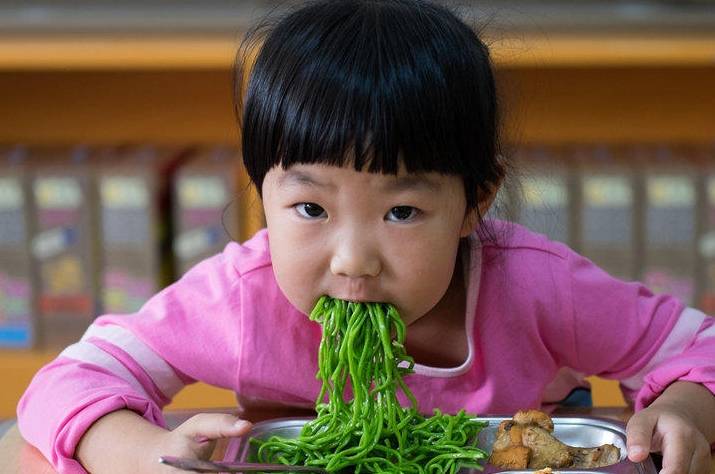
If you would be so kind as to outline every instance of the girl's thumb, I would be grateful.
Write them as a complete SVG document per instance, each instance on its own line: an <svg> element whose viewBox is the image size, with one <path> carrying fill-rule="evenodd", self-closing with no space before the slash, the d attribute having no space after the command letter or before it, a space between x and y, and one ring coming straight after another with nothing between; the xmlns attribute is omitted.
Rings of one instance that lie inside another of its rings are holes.
<svg viewBox="0 0 715 474"><path fill-rule="evenodd" d="M648 412L644 410L633 415L629 421L626 428L627 442L627 450L628 458L633 462L640 462L646 459L650 452L654 428L657 421L657 416L653 416Z"/></svg>
<svg viewBox="0 0 715 474"><path fill-rule="evenodd" d="M238 418L229 414L217 414L205 413L196 415L191 418L178 427L175 431L179 431L183 434L197 439L198 441L241 436L248 433L252 425L250 422Z"/></svg>

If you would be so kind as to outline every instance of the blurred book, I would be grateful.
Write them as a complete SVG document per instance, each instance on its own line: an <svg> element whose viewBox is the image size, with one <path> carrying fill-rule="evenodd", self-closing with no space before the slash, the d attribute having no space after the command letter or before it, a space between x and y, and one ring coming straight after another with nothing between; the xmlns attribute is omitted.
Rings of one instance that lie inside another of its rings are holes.
<svg viewBox="0 0 715 474"><path fill-rule="evenodd" d="M153 294L171 282L173 275L171 254L170 183L174 172L185 153L178 149L142 146L104 149L96 161L100 208L101 236L100 250L101 260L100 285L101 311L109 313L135 313Z"/></svg>
<svg viewBox="0 0 715 474"><path fill-rule="evenodd" d="M582 146L571 149L569 158L578 168L577 191L580 207L577 218L579 222L578 239L578 248L580 252L610 274L624 280L634 280L638 274L639 254L637 247L637 231L636 197L637 193L636 168L632 162L621 156L617 148L604 146Z"/></svg>
<svg viewBox="0 0 715 474"><path fill-rule="evenodd" d="M513 198L518 202L515 207L516 221L536 232L541 233L554 240L573 246L575 221L574 216L578 207L573 195L574 177L571 164L554 147L534 146L524 148L519 152L516 165L520 172L521 187L520 194Z"/></svg>
<svg viewBox="0 0 715 474"><path fill-rule="evenodd" d="M693 305L696 286L696 241L697 197L696 187L698 170L688 158L686 151L680 147L658 146L656 147L635 147L628 158L633 160L643 171L644 192L643 233L644 260L640 278L648 287L657 293L671 294L679 298L686 304Z"/></svg>
<svg viewBox="0 0 715 474"><path fill-rule="evenodd" d="M50 348L63 347L79 338L97 313L96 280L96 195L93 179L93 163L90 148L79 146L72 148L53 148L31 149L32 171L31 185L35 203L34 230L31 240L31 251L37 274L37 314L43 343Z"/></svg>
<svg viewBox="0 0 715 474"><path fill-rule="evenodd" d="M229 241L239 239L241 218L240 207L237 201L241 157L239 151L231 147L218 146L200 150L188 161L181 166L174 181L174 210L175 236L173 245L175 262L175 266L179 275L183 275L187 270L202 260L220 252Z"/></svg>
<svg viewBox="0 0 715 474"><path fill-rule="evenodd" d="M28 348L34 345L35 339L34 297L35 293L29 242L29 237L32 233L32 195L29 188L29 180L27 164L28 153L25 147L16 146L0 150L0 348Z"/></svg>
<svg viewBox="0 0 715 474"><path fill-rule="evenodd" d="M697 271L698 281L696 296L696 305L705 312L711 315L715 314L715 146L704 146L693 149L693 161L698 168L699 182L699 205L697 232L697 257L698 267Z"/></svg>

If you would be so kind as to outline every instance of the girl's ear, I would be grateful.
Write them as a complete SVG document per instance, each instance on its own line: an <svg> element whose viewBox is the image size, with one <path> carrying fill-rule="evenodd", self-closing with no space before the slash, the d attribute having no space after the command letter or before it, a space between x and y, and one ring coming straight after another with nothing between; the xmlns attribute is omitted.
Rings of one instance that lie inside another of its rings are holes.
<svg viewBox="0 0 715 474"><path fill-rule="evenodd" d="M468 210L465 216L460 234L460 237L466 237L475 229L479 222L481 217L485 216L496 198L499 188L500 190L501 181L494 186L489 194L482 197L476 208Z"/></svg>

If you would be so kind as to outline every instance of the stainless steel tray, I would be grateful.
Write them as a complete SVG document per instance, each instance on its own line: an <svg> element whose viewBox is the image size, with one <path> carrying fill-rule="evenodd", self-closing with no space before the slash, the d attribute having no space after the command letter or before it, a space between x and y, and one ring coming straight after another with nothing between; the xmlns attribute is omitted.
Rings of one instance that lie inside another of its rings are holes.
<svg viewBox="0 0 715 474"><path fill-rule="evenodd" d="M567 472L571 474L604 473L623 474L653 474L658 473L650 456L645 462L633 463L626 458L626 442L625 425L615 420L591 417L553 417L555 437L567 444L580 447L593 447L608 443L615 445L621 452L621 460L617 464L591 470L575 469L558 469L553 472ZM256 423L247 437L233 439L229 442L224 460L229 461L246 461L254 452L253 447L248 441L249 437L264 438L275 435L290 438L297 437L301 429L310 418L283 418ZM490 424L481 431L478 437L478 445L487 452L491 452L491 447L495 439L498 424L509 417L488 416L475 418L481 421L485 421ZM504 472L512 474L535 472L532 470L522 470L504 471L487 464L484 470L462 469L459 474L478 473L490 474Z"/></svg>

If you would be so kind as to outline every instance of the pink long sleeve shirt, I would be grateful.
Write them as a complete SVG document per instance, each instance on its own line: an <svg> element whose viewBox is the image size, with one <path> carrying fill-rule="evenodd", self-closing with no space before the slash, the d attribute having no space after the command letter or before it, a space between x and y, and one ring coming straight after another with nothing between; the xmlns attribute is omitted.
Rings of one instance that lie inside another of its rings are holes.
<svg viewBox="0 0 715 474"><path fill-rule="evenodd" d="M480 243L473 234L467 269L467 299L465 321L469 349L467 359L456 368L438 368L419 365L407 381L424 413L438 408L451 413L463 408L476 414L508 414L522 408L535 408L563 399L581 376L594 374L618 380L638 409L647 405L676 379L701 383L715 393L715 327L712 319L669 296L655 295L639 283L618 281L567 247L516 225L497 222L497 243ZM230 243L223 252L197 265L180 280L157 294L137 314L100 316L82 338L37 373L18 406L19 427L24 437L39 449L60 472L85 472L73 456L78 440L95 420L112 411L127 408L162 426L162 409L183 386L198 380L235 391L243 404L274 403L312 407L321 386L315 377L321 328L288 303L275 281L268 245L268 235L265 229L243 244Z"/></svg>

